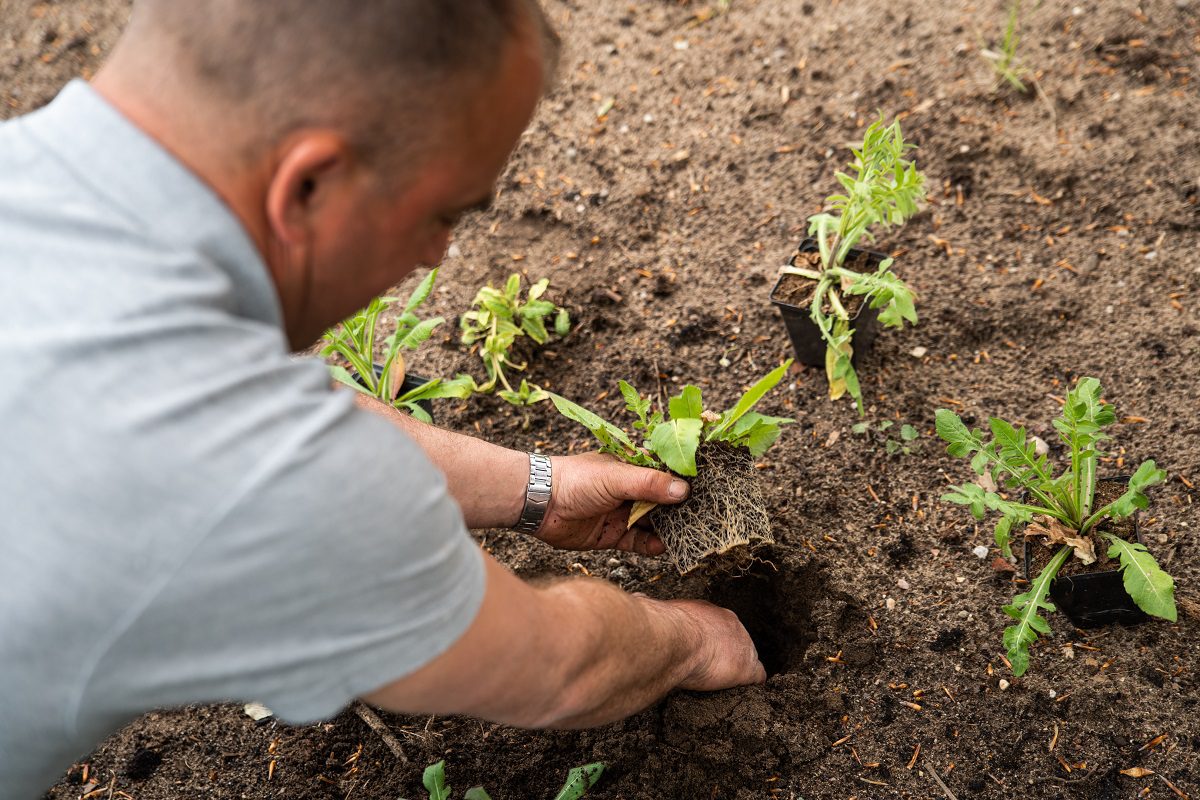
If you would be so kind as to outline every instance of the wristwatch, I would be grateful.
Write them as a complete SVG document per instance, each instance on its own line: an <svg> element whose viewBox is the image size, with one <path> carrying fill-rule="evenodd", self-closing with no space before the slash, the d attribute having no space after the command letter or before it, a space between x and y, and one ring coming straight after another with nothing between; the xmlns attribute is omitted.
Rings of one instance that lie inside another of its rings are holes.
<svg viewBox="0 0 1200 800"><path fill-rule="evenodd" d="M519 532L533 534L539 530L543 522L552 494L552 468L550 458L540 454L528 453L530 468L524 506L519 519L513 529Z"/></svg>

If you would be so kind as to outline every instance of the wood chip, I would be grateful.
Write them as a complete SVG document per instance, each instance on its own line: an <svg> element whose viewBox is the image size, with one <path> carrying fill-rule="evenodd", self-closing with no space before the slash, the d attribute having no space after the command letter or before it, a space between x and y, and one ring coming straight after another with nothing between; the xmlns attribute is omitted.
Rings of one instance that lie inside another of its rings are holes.
<svg viewBox="0 0 1200 800"><path fill-rule="evenodd" d="M1127 776L1135 778L1142 778L1156 774L1152 770L1142 767L1133 767L1131 768L1120 770L1120 773Z"/></svg>

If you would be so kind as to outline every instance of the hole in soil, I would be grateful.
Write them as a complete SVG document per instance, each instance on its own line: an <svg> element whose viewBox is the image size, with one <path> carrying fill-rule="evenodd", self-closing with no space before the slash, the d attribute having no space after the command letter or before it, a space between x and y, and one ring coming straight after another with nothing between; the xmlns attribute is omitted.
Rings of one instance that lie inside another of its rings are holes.
<svg viewBox="0 0 1200 800"><path fill-rule="evenodd" d="M706 598L717 605L733 611L743 623L754 642L768 676L789 672L798 667L808 646L817 637L811 619L812 598L819 589L815 568L802 562L781 546L774 545L756 552L756 561L746 570L734 575L711 575Z"/></svg>

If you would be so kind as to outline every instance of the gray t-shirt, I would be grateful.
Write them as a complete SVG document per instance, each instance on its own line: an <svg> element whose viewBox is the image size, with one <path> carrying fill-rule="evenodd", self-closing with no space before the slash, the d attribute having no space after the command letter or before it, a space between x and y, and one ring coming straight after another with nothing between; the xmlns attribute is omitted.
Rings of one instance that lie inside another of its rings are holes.
<svg viewBox="0 0 1200 800"><path fill-rule="evenodd" d="M5 362L0 397L0 790L7 799L37 797L75 760L136 715L150 708L223 700L261 700L287 721L306 722L332 715L354 698L413 671L447 649L473 621L484 591L483 561L440 474L416 445L388 422L355 406L348 391L334 390L320 361L289 356L270 274L238 221L212 190L84 83L76 81L45 109L0 125L0 344Z"/></svg>

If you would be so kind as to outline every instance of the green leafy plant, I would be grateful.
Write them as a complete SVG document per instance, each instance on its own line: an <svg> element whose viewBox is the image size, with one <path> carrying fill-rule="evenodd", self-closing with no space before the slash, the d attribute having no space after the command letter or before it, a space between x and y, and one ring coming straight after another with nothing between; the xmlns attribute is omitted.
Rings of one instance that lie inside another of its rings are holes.
<svg viewBox="0 0 1200 800"><path fill-rule="evenodd" d="M704 408L701 390L693 385L685 385L680 394L669 399L665 415L661 408L651 412L652 401L622 379L619 384L627 409L638 418L631 426L642 438L640 446L621 428L606 421L584 408L554 393L548 394L557 409L563 415L585 426L601 444L601 450L636 465L660 468L665 467L682 476L697 476L696 452L702 442L724 443L736 447L745 447L755 458L760 456L778 439L781 425L794 420L763 415L751 410L761 398L781 381L792 363L790 359L753 385L733 407L718 414Z"/></svg>
<svg viewBox="0 0 1200 800"><path fill-rule="evenodd" d="M526 336L541 346L549 339L548 320L553 316L553 331L560 336L566 336L570 329L569 312L542 297L549 285L549 279L542 279L530 287L525 298L521 298L521 276L515 272L508 279L502 290L487 286L479 290L472 304L472 309L463 315L460 322L462 343L468 347L480 342L480 355L488 375L488 381L476 388L481 392L494 391L498 383L504 387L498 394L507 401L516 405L527 405L546 399L547 395L537 387L522 381L521 389L514 389L505 374L506 368L522 372L528 364L513 360L512 349L518 339Z"/></svg>
<svg viewBox="0 0 1200 800"><path fill-rule="evenodd" d="M1028 90L1022 78L1030 72L1019 60L1017 54L1019 39L1021 0L1011 0L1005 31L997 49L982 49L981 54L991 65L997 77L996 86L1006 82L1020 93Z"/></svg>
<svg viewBox="0 0 1200 800"><path fill-rule="evenodd" d="M555 796L554 800L579 800L599 781L606 767L605 763L597 762L573 768L569 772L566 782ZM428 766L424 771L422 783L428 794L428 800L451 800L452 790L446 782L444 760ZM490 796L481 785L466 790L463 800L491 800Z"/></svg>
<svg viewBox="0 0 1200 800"><path fill-rule="evenodd" d="M902 423L898 432L900 438L894 439L889 433L885 438L884 443L885 451L890 455L910 455L912 451L911 443L920 437L919 431L912 424ZM857 435L866 435L872 433L872 425L867 422L861 422L852 426L852 432ZM882 420L874 430L883 433L893 429L895 423L891 420Z"/></svg>
<svg viewBox="0 0 1200 800"><path fill-rule="evenodd" d="M624 380L619 385L628 410L636 417L631 434L557 394L549 395L559 412L589 429L601 444L601 450L635 465L667 469L690 479L691 492L683 503L661 507L646 501L634 503L626 524L631 526L652 510L656 513L649 520L665 547L668 560L683 574L711 561L708 557L735 552L721 566L737 565L743 555L751 555L754 548L774 541L754 463L777 439L782 425L793 420L765 415L752 410L759 400L782 380L791 364L789 360L754 384L733 407L718 413L705 408L700 388L688 384L662 408L652 409L652 402Z"/></svg>
<svg viewBox="0 0 1200 800"><path fill-rule="evenodd" d="M1005 629L1003 640L1014 675L1021 676L1029 666L1029 646L1051 629L1041 613L1057 610L1049 598L1050 584L1073 553L1086 564L1095 560L1095 544L1108 543L1107 557L1119 561L1124 587L1137 606L1148 614L1175 622L1174 584L1142 544L1128 541L1100 527L1105 520L1125 519L1149 504L1144 490L1165 480L1167 475L1150 459L1138 466L1120 497L1096 507L1097 468L1106 427L1117 420L1113 406L1102 401L1102 388L1097 378L1082 378L1066 397L1061 414L1052 424L1070 450L1070 465L1056 477L1046 454L1040 455L1025 429L995 417L989 420L990 440L982 430L969 430L956 414L944 408L936 411L936 428L951 455L970 458L973 470L982 477L987 474L997 487L1024 494L1020 500L973 483L955 486L941 499L968 506L978 520L991 510L1001 515L995 529L995 542L1005 555L1011 557L1011 534L1016 524L1028 524L1026 535L1041 535L1059 548L1024 593L1018 595L1002 610L1017 622Z"/></svg>
<svg viewBox="0 0 1200 800"><path fill-rule="evenodd" d="M383 339L384 357L379 372L375 367L375 348L382 332L380 319L384 311L400 302L400 298L384 296L373 299L367 307L324 334L325 345L321 352L322 357L328 358L336 354L345 359L354 371L353 376L343 365L330 365L330 372L336 380L360 392L378 398L429 423L430 417L417 403L440 398L466 398L474 391L475 383L470 376L460 375L453 379L433 379L407 391L403 391L406 374L404 351L416 351L445 320L440 317L422 320L415 312L429 298L439 270L433 268L410 295L396 319L393 332Z"/></svg>
<svg viewBox="0 0 1200 800"><path fill-rule="evenodd" d="M915 146L904 141L898 119L886 126L882 116L866 130L861 147L852 150L854 157L850 173L838 172L836 176L845 193L832 195L825 201L829 210L809 217L809 234L817 239L820 258L808 267L794 266L784 267L782 272L801 276L816 283L810 302L810 315L826 343L826 368L831 398L836 400L848 392L863 413L861 389L852 362L853 355L851 317L844 300L849 296L857 296L872 309L879 309L878 320L887 327L902 327L904 322L917 323L913 290L891 272L893 258L884 258L873 272L861 272L845 267L847 255L861 241L874 241L872 226L900 225L918 211L918 204L925 196L924 177L904 155Z"/></svg>

